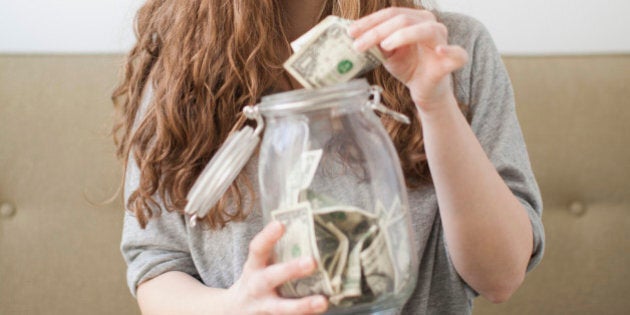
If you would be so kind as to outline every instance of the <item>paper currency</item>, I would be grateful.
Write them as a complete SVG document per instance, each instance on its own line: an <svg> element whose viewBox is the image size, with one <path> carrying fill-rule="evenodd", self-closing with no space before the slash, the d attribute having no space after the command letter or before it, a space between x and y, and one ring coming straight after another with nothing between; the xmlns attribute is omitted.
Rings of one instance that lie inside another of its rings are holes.
<svg viewBox="0 0 630 315"><path fill-rule="evenodd" d="M389 216L389 212L388 211L380 200L377 200L375 204L375 208L374 209L376 216L380 217L381 218L385 218Z"/></svg>
<svg viewBox="0 0 630 315"><path fill-rule="evenodd" d="M283 210L276 210L271 212L272 219L281 222L285 227L285 233L279 241L277 245L277 262L286 262L301 257L312 257L317 261L318 268L311 276L286 283L279 289L284 296L291 297L298 297L316 294L320 294L331 295L333 292L326 273L322 265L316 242L316 238L311 208L309 203L301 203L295 207Z"/></svg>
<svg viewBox="0 0 630 315"><path fill-rule="evenodd" d="M408 278L410 266L410 248L408 242L399 240L409 240L406 225L406 217L399 198L395 198L385 216L380 217L379 223L384 234L384 238L387 244L386 248L392 260L394 268L394 277L395 281L394 292L400 292L410 279Z"/></svg>
<svg viewBox="0 0 630 315"><path fill-rule="evenodd" d="M324 221L331 222L347 235L352 241L356 241L357 238L370 228L370 226L376 224L377 217L374 215L366 211L356 207L348 206L334 206L330 207L317 209L314 213L322 218Z"/></svg>
<svg viewBox="0 0 630 315"><path fill-rule="evenodd" d="M324 268L331 277L334 273L334 263L335 256L338 251L341 244L341 240L326 227L325 222L321 221L317 216L314 216L315 222L315 231L317 247L320 254L321 261L324 266Z"/></svg>
<svg viewBox="0 0 630 315"><path fill-rule="evenodd" d="M298 204L300 194L310 186L317 170L319 166L323 151L322 149L315 150L307 151L302 152L298 161L289 174L287 181L287 186L289 191L287 195L289 196L289 204Z"/></svg>
<svg viewBox="0 0 630 315"><path fill-rule="evenodd" d="M389 250L389 253L393 259L395 270L395 292L398 293L405 287L409 280L409 273L411 266L410 264L411 260L410 256L411 254L408 242L400 240L409 240L405 220L400 219L395 221L391 221L384 229L385 235Z"/></svg>
<svg viewBox="0 0 630 315"><path fill-rule="evenodd" d="M341 301L348 298L360 297L362 293L361 284L362 277L361 266L361 259L360 255L365 241L375 233L378 229L376 225L372 225L367 232L360 236L348 257L347 266L343 275L343 280L342 289L340 293L330 297L330 302L334 304L340 304Z"/></svg>
<svg viewBox="0 0 630 315"><path fill-rule="evenodd" d="M312 210L310 202L304 202L288 209L272 211L272 218L285 224L286 228L285 234L278 244L277 261L288 261L298 257L311 256L316 259L318 267L314 274L306 278L291 281L280 287L280 293L286 297L302 297L315 294L322 294L328 297L331 304L336 307L350 306L359 303L368 303L389 294L397 293L407 281L403 273L409 273L409 245L404 239L406 235L404 216L397 215L383 216L387 214L400 213L400 204L396 202L387 210L378 201L375 210L379 212L379 216L354 206L336 205L329 199L327 207Z"/></svg>
<svg viewBox="0 0 630 315"><path fill-rule="evenodd" d="M374 47L365 52L361 53L353 48L353 39L348 35L347 28L352 21L335 16L329 16L291 44L295 52L284 64L284 68L299 82L306 88L315 88L348 81L376 67L384 61L384 57L378 48Z"/></svg>
<svg viewBox="0 0 630 315"><path fill-rule="evenodd" d="M283 174L285 180L277 189L283 191L279 195L279 208L286 209L294 206L300 202L300 196L303 177L302 166L303 154L308 148L308 143L310 135L310 129L307 122L299 116L294 119L288 119L282 128L272 129L265 133L265 137L272 143L271 149L278 157L275 162L285 167Z"/></svg>
<svg viewBox="0 0 630 315"><path fill-rule="evenodd" d="M316 233L318 249L323 256L322 261L327 272L330 278L330 282L334 293L340 292L342 279L342 273L345 268L348 255L349 245L348 237L335 226L329 222L324 222L319 216L315 216L316 226ZM332 246L326 242L329 242L335 244L336 239L336 246ZM334 239L333 241L327 234L331 235Z"/></svg>
<svg viewBox="0 0 630 315"><path fill-rule="evenodd" d="M370 245L360 253L361 265L368 285L374 295L380 295L388 292L392 292L395 286L395 277L393 263L388 251L387 244L384 233L378 233Z"/></svg>

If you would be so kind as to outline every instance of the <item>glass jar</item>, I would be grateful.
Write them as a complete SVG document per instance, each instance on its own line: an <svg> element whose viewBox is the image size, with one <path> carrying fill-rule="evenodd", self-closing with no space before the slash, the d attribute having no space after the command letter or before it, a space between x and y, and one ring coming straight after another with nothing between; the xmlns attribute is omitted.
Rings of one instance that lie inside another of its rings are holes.
<svg viewBox="0 0 630 315"><path fill-rule="evenodd" d="M291 91L263 97L254 114L250 112L249 117L260 115L264 118L265 128L259 155L259 168L260 198L265 221L280 220L285 226L285 234L275 248L275 262L287 261L304 256L311 256L317 261L317 268L313 275L284 284L279 291L284 297L299 297L318 294L326 295L330 302L329 314L340 314L375 311L402 306L415 288L417 263L409 214L406 188L397 153L386 131L374 111L379 110L400 119L404 118L380 105L380 89L369 85L364 79L318 89Z"/></svg>

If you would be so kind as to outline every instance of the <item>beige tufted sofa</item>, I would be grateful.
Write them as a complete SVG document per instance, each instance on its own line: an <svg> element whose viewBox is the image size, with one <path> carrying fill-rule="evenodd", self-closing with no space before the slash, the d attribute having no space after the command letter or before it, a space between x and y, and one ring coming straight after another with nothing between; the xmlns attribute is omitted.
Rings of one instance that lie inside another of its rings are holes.
<svg viewBox="0 0 630 315"><path fill-rule="evenodd" d="M125 267L118 250L121 229L122 205L119 198L109 203L104 202L117 191L121 173L108 132L113 110L108 97L116 79L122 56L44 56L0 55L0 220L0 314L135 314L139 312L125 285ZM630 55L616 56L568 57L505 57L516 91L517 107L533 165L542 190L545 206L543 219L547 235L547 248L542 264L528 276L524 285L510 301L501 305L492 305L479 298L475 303L475 314L626 314L630 308L630 123Z"/></svg>

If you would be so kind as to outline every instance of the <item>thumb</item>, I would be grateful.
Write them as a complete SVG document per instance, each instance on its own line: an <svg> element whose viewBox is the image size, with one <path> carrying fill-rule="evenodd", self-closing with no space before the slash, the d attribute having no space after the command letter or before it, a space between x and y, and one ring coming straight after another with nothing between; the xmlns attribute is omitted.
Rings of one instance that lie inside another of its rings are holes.
<svg viewBox="0 0 630 315"><path fill-rule="evenodd" d="M267 266L272 255L274 246L280 239L284 233L284 227L279 221L272 221L260 232L254 237L250 243L248 257L245 263L244 270L261 269Z"/></svg>

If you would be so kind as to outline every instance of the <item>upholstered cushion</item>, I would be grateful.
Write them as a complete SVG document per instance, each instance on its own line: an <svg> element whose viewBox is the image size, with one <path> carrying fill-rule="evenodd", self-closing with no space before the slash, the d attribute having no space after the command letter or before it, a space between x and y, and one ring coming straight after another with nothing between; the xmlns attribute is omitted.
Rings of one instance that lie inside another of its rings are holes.
<svg viewBox="0 0 630 315"><path fill-rule="evenodd" d="M513 57L504 58L515 88L517 109L535 173L542 191L544 206L543 220L547 238L547 245L542 263L526 279L525 283L509 302L501 305L493 305L481 299L476 300L475 314L623 314L630 308L630 206L630 56L594 56L590 57L539 57L535 58Z"/></svg>

